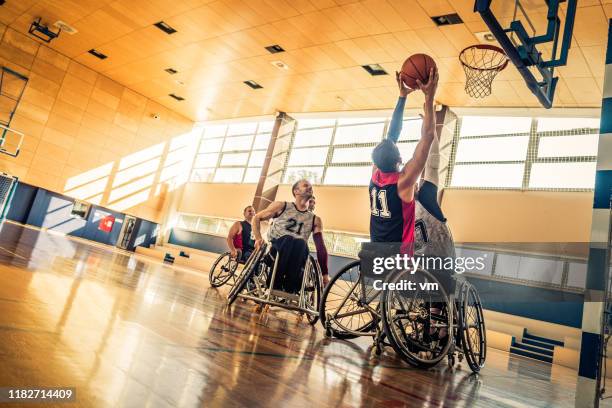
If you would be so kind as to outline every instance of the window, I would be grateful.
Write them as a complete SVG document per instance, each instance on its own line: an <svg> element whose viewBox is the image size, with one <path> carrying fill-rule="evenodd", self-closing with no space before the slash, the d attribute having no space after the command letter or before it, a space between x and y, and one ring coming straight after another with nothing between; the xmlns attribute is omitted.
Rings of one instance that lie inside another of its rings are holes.
<svg viewBox="0 0 612 408"><path fill-rule="evenodd" d="M599 135L595 133L596 134L547 137L541 137L539 141L538 153L538 157L542 158L563 157L590 156L597 156L597 152Z"/></svg>
<svg viewBox="0 0 612 408"><path fill-rule="evenodd" d="M529 186L532 188L546 188L569 189L594 189L596 166L596 161L585 163L573 163L569 162L559 163L534 163L531 170Z"/></svg>
<svg viewBox="0 0 612 408"><path fill-rule="evenodd" d="M372 165L362 166L357 167L353 166L347 167L328 167L324 182L325 184L336 185L368 185L370 181L372 172Z"/></svg>
<svg viewBox="0 0 612 408"><path fill-rule="evenodd" d="M257 183L269 144L274 121L264 121L262 122L242 122L225 125L213 125L204 127L197 155L194 162L190 180L196 182L243 183Z"/></svg>
<svg viewBox="0 0 612 408"><path fill-rule="evenodd" d="M383 137L384 123L375 123L377 124L357 125L352 125L337 127L334 142L335 145L344 144L373 143L377 143L381 141Z"/></svg>
<svg viewBox="0 0 612 408"><path fill-rule="evenodd" d="M368 146L366 147L361 147L339 148L334 149L332 163L340 163L363 162L371 162L371 158L373 147Z"/></svg>
<svg viewBox="0 0 612 408"><path fill-rule="evenodd" d="M296 134L293 146L296 147L317 146L326 145L326 146L330 144L333 131L333 128L321 128L323 129L299 130Z"/></svg>
<svg viewBox="0 0 612 408"><path fill-rule="evenodd" d="M529 136L518 136L516 137L501 137L481 138L461 140L457 151L456 162L482 162L505 161L524 161L526 157L528 144L529 140Z"/></svg>
<svg viewBox="0 0 612 408"><path fill-rule="evenodd" d="M288 166L312 165L321 165L325 164L327 157L328 147L319 147L315 148L304 148L294 149L290 152L290 156Z"/></svg>
<svg viewBox="0 0 612 408"><path fill-rule="evenodd" d="M524 164L478 164L476 165L456 165L453 171L452 187L469 187L492 188L520 188L522 184Z"/></svg>
<svg viewBox="0 0 612 408"><path fill-rule="evenodd" d="M506 117L484 116L465 116L461 118L460 137L480 136L491 135L504 135L529 133L531 126L531 117Z"/></svg>
<svg viewBox="0 0 612 408"><path fill-rule="evenodd" d="M321 184L323 177L323 173L324 169L321 165L321 167L289 167L285 172L284 183L288 184L292 184L301 179L305 179L309 180L313 184Z"/></svg>

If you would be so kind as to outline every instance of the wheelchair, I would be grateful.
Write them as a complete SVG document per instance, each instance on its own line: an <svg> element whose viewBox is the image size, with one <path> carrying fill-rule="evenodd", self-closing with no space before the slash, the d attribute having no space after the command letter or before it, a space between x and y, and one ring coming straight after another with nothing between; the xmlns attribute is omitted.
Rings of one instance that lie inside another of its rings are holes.
<svg viewBox="0 0 612 408"><path fill-rule="evenodd" d="M464 358L473 372L479 372L486 360L486 333L482 306L476 289L460 275L454 275L454 290L450 295L435 274L422 269L392 273L384 282L396 284L402 281L413 281L417 289L405 291L391 290L376 291L373 286L374 279L361 273L359 260L344 267L330 282L323 294L320 311L320 319L325 329L326 335L344 339L366 336L372 336L376 354L380 355L384 347L391 346L400 357L413 366L424 368L434 367L446 356L450 367ZM438 289L434 290L419 290L418 287Z"/></svg>
<svg viewBox="0 0 612 408"><path fill-rule="evenodd" d="M299 291L292 293L276 288L279 255L270 253L271 247L270 243L264 243L259 249L254 251L236 281L228 296L228 305L232 305L238 297L247 300L252 300L260 306L274 306L299 312L306 315L309 324L313 325L317 323L319 316L319 307L322 289L321 287L322 277L318 262L309 254L305 263Z"/></svg>
<svg viewBox="0 0 612 408"><path fill-rule="evenodd" d="M245 265L248 260L232 258L231 253L228 251L218 257L213 264L209 272L209 282L211 286L217 288L223 286L231 279L235 279L236 271L239 265Z"/></svg>

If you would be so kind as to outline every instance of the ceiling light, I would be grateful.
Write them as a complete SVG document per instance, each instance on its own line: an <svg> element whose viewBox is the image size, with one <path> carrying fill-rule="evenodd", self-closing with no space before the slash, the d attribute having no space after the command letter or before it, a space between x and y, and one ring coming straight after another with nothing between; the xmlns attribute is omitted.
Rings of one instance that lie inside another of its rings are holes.
<svg viewBox="0 0 612 408"><path fill-rule="evenodd" d="M186 98L177 95L173 93L169 94L169 96L178 101L182 101Z"/></svg>
<svg viewBox="0 0 612 408"><path fill-rule="evenodd" d="M252 80L248 80L243 82L245 83L245 84L253 89L259 89L263 88L261 85L256 82Z"/></svg>
<svg viewBox="0 0 612 408"><path fill-rule="evenodd" d="M166 33L167 34L172 34L177 32L177 30L173 28L163 21L160 21L154 24L154 26L155 26Z"/></svg>
<svg viewBox="0 0 612 408"><path fill-rule="evenodd" d="M388 74L381 65L377 64L367 64L369 65L365 65L361 66L371 75L374 76L384 75L388 75Z"/></svg>
<svg viewBox="0 0 612 408"><path fill-rule="evenodd" d="M458 14L454 13L451 14L443 15L432 17L431 18L436 25L439 26L450 25L459 24L463 23L463 21L459 16Z"/></svg>
<svg viewBox="0 0 612 408"><path fill-rule="evenodd" d="M264 48L267 50L271 53L273 53L271 54L283 52L285 51L280 45L276 44L275 45L267 46Z"/></svg>
<svg viewBox="0 0 612 408"><path fill-rule="evenodd" d="M275 61L271 61L271 64L276 67L280 69L288 70L289 69L288 65L283 62L279 60Z"/></svg>
<svg viewBox="0 0 612 408"><path fill-rule="evenodd" d="M166 72L170 74L176 74L178 71L172 68L168 68L164 70L166 71Z"/></svg>
<svg viewBox="0 0 612 408"><path fill-rule="evenodd" d="M107 58L107 55L104 54L94 49L91 49L87 52L94 56L102 60Z"/></svg>

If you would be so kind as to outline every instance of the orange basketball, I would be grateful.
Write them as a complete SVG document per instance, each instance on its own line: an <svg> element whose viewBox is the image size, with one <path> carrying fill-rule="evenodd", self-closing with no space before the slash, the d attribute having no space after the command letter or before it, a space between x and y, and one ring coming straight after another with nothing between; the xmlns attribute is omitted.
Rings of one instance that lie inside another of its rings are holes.
<svg viewBox="0 0 612 408"><path fill-rule="evenodd" d="M400 71L400 77L407 86L411 88L417 88L417 78L424 84L428 81L429 77L430 69L436 67L434 60L429 56L425 54L414 54L405 60Z"/></svg>

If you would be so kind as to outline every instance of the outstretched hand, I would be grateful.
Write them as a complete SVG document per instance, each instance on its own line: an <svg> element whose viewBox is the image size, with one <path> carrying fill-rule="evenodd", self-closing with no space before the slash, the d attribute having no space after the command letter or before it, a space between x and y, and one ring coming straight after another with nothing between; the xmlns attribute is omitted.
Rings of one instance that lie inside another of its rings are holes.
<svg viewBox="0 0 612 408"><path fill-rule="evenodd" d="M433 99L435 95L437 88L438 81L439 77L437 68L433 67L430 69L428 81L424 85L418 78L417 81L418 87L422 90L425 95L426 99Z"/></svg>
<svg viewBox="0 0 612 408"><path fill-rule="evenodd" d="M396 80L398 85L400 96L401 97L405 97L409 94L417 89L418 88L412 88L408 87L402 79L401 76L400 72L397 71L395 72L396 76Z"/></svg>

